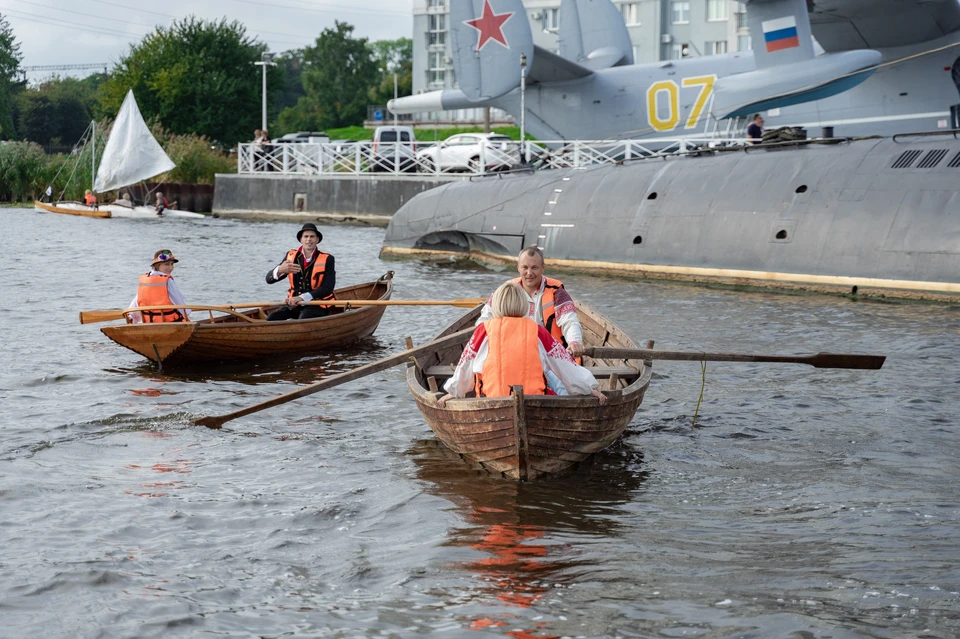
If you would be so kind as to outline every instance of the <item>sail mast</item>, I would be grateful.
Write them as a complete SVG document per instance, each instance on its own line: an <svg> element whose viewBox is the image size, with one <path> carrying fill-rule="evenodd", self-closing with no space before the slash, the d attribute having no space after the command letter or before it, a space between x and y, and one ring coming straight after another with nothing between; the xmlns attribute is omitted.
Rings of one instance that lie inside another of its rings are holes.
<svg viewBox="0 0 960 639"><path fill-rule="evenodd" d="M91 176L91 190L93 190L95 186L96 172L96 123L94 119L91 122L92 146L92 154L91 165L92 169Z"/></svg>

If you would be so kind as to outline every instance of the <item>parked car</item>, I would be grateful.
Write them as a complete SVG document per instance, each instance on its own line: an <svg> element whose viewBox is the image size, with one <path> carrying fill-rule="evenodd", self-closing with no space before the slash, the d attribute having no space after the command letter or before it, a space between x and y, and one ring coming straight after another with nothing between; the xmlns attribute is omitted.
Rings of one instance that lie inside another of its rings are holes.
<svg viewBox="0 0 960 639"><path fill-rule="evenodd" d="M452 136L438 144L421 150L416 155L420 171L433 172L437 170L442 172L461 171L481 172L507 169L520 163L519 143L502 134L466 133Z"/></svg>
<svg viewBox="0 0 960 639"><path fill-rule="evenodd" d="M313 132L301 131L294 133L290 133L272 140L273 143L326 143L330 141L329 136L324 132Z"/></svg>
<svg viewBox="0 0 960 639"><path fill-rule="evenodd" d="M406 126L381 126L376 128L374 133L371 170L392 172L397 170L404 171L416 171L416 139L412 127Z"/></svg>

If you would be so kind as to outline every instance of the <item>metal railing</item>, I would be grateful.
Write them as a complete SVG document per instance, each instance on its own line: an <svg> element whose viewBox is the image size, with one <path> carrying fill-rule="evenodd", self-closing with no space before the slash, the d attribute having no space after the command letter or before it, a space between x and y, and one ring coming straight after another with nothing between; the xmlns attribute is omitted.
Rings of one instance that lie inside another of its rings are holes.
<svg viewBox="0 0 960 639"><path fill-rule="evenodd" d="M296 143L259 145L248 143L238 145L238 174L272 173L300 175L333 176L390 174L395 175L429 175L452 178L512 170L575 168L723 149L741 148L748 145L746 138L699 138L671 138L632 140L560 141L494 142L480 145L456 146L443 143L407 142L379 143L367 142L341 143Z"/></svg>

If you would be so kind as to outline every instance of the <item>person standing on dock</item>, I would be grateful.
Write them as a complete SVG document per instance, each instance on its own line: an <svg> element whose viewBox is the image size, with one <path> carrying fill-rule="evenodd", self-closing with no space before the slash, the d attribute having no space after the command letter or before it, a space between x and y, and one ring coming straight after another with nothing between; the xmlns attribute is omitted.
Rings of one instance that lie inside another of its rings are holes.
<svg viewBox="0 0 960 639"><path fill-rule="evenodd" d="M758 144L762 143L763 135L763 129L764 119L759 113L754 116L752 121L747 128L747 138L751 144Z"/></svg>
<svg viewBox="0 0 960 639"><path fill-rule="evenodd" d="M576 311L574 302L565 289L562 282L543 275L545 262L542 250L537 245L522 249L518 258L518 270L520 277L512 280L520 286L528 298L529 306L528 316L546 328L555 339L563 345L572 357L579 358L583 351L582 329ZM476 325L479 325L493 317L492 296L484 306Z"/></svg>
<svg viewBox="0 0 960 639"><path fill-rule="evenodd" d="M307 319L327 316L331 307L307 303L316 300L333 300L336 278L334 256L317 250L317 246L324 238L314 223L306 223L297 234L297 240L301 242L301 247L288 251L283 262L266 274L266 283L271 284L284 280L288 280L289 288L285 306L273 312L267 317L268 321L292 319Z"/></svg>
<svg viewBox="0 0 960 639"><path fill-rule="evenodd" d="M128 308L145 306L184 305L185 300L172 276L172 271L178 261L169 249L161 249L155 253L150 272L140 276L137 293ZM185 308L175 309L144 311L129 314L131 323L184 322L189 321L190 310Z"/></svg>

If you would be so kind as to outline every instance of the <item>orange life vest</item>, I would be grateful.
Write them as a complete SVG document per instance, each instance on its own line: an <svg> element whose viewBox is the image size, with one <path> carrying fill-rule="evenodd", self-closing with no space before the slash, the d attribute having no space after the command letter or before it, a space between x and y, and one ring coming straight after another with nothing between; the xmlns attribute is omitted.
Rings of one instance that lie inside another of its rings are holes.
<svg viewBox="0 0 960 639"><path fill-rule="evenodd" d="M483 365L482 374L477 375L476 390L477 396L501 397L510 395L512 385L522 385L525 394L540 395L545 394L546 384L539 354L538 324L528 318L504 317L489 320L483 324L487 333L488 353Z"/></svg>
<svg viewBox="0 0 960 639"><path fill-rule="evenodd" d="M553 337L565 347L568 345L564 337L560 326L556 321L554 303L554 295L556 290L563 287L563 282L550 278L544 276L545 283L544 290L541 300L542 313L543 317L543 325ZM522 287L522 278L517 278L513 281Z"/></svg>
<svg viewBox="0 0 960 639"><path fill-rule="evenodd" d="M89 206L94 206L97 202L96 196L91 193L87 193L89 194L85 194L85 204Z"/></svg>
<svg viewBox="0 0 960 639"><path fill-rule="evenodd" d="M300 253L299 249L292 249L286 253L286 261L297 262L300 266L302 270L300 275L304 278L310 278L301 282L309 281L309 288L304 291L318 289L322 284L325 272L327 260L330 255L316 250L317 254L311 263L310 267L306 267L305 262L302 258L298 259ZM288 280L289 284L288 295L291 297L298 295L296 288L295 273L288 273ZM335 296L332 293L322 298L324 300L334 300ZM321 305L321 308L331 308L327 305Z"/></svg>
<svg viewBox="0 0 960 639"><path fill-rule="evenodd" d="M172 305L167 286L170 276L165 274L158 274L152 275L148 273L140 276L139 281L137 301L137 306L151 306ZM185 315L179 310L172 309L168 310L145 310L140 312L144 323L176 322L185 321Z"/></svg>

